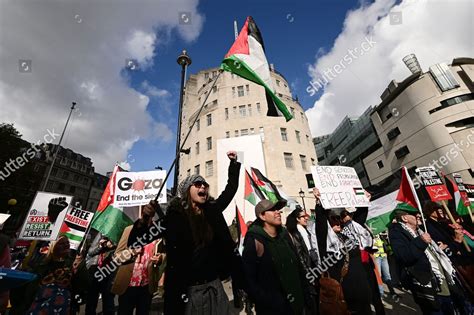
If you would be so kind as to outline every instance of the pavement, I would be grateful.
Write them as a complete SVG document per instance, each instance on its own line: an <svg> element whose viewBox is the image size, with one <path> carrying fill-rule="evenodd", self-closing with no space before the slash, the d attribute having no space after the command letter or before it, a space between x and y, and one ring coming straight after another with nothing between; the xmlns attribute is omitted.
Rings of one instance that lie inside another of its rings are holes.
<svg viewBox="0 0 474 315"><path fill-rule="evenodd" d="M415 303L410 293L406 291L395 289L395 292L400 296L400 300L397 303L391 299L388 295L388 288L384 285L384 290L386 294L387 298L383 299L386 315L411 315L420 314L421 312L418 307ZM233 306L233 296L230 281L224 281L223 284L225 290L231 302L231 315L246 315L255 314L255 312L249 313L245 313L243 308L238 309ZM163 302L162 298L155 297L152 302L152 306L150 314L163 314ZM82 306L79 313L80 315L84 315L85 306ZM98 310L101 310L101 300L99 300ZM116 305L118 305L118 299L116 296ZM102 312L98 312L97 314L102 314Z"/></svg>

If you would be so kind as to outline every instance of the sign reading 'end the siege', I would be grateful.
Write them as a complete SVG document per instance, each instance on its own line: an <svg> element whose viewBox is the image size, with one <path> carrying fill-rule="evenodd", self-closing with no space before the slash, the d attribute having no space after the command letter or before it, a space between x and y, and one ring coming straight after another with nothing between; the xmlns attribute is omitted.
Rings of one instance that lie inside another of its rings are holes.
<svg viewBox="0 0 474 315"><path fill-rule="evenodd" d="M452 199L452 198L446 186L443 182L441 178L433 167L419 167L415 171L420 179L422 184L425 188L429 195L431 200L435 202Z"/></svg>
<svg viewBox="0 0 474 315"><path fill-rule="evenodd" d="M158 199L158 203L166 203L166 183L164 183L164 179L166 176L166 172L162 170L159 171L132 172L118 172L116 177L114 197L114 207L127 207L138 206L147 204L156 197L161 186L164 185L162 190Z"/></svg>
<svg viewBox="0 0 474 315"><path fill-rule="evenodd" d="M366 207L369 205L369 201L365 195L365 193L357 174L354 168L341 166L311 166L315 187L321 192L321 201L322 205L325 209L334 208L343 208Z"/></svg>

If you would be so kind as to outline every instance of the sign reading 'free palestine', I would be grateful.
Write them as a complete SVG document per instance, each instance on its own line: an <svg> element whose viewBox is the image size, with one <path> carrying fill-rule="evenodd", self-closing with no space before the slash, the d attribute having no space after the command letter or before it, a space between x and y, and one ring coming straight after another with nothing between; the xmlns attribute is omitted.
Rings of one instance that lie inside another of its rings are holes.
<svg viewBox="0 0 474 315"><path fill-rule="evenodd" d="M415 170L421 180L422 184L428 193L432 201L436 202L444 200L448 200L452 199L452 198L446 186L443 182L441 178L433 167L420 167Z"/></svg>
<svg viewBox="0 0 474 315"><path fill-rule="evenodd" d="M321 192L321 201L322 205L325 209L334 208L344 208L365 207L369 206L369 201L365 195L365 192L354 168L342 166L312 166L311 169L313 175L315 186Z"/></svg>

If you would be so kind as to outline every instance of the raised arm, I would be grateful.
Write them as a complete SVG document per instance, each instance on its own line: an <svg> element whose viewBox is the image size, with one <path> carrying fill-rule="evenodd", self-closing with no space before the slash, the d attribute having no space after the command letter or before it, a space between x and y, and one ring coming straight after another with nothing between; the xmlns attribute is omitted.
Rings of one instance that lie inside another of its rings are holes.
<svg viewBox="0 0 474 315"><path fill-rule="evenodd" d="M237 191L239 182L239 177L241 164L237 160L237 155L236 151L230 151L226 153L230 161L228 172L228 179L227 184L224 190L216 200L215 199L216 208L220 210L220 211L224 211L230 203L235 195Z"/></svg>
<svg viewBox="0 0 474 315"><path fill-rule="evenodd" d="M353 220L361 225L364 225L367 219L368 213L368 207L358 207L356 211L354 213L352 218ZM371 197L371 194L368 192L364 190L366 196L369 201L370 201Z"/></svg>
<svg viewBox="0 0 474 315"><path fill-rule="evenodd" d="M318 243L319 254L321 258L326 256L327 243L328 225L328 219L326 215L325 211L321 204L320 199L320 193L318 189L314 187L313 194L316 200L315 211L315 223L316 235Z"/></svg>

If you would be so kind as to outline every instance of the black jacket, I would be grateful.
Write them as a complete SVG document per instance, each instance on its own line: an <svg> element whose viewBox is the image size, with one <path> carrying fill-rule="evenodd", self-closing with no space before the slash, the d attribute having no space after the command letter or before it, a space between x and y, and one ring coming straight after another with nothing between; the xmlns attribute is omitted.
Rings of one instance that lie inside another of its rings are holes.
<svg viewBox="0 0 474 315"><path fill-rule="evenodd" d="M252 232L250 229L245 236L244 245L244 250L242 256L245 276L248 286L247 291L250 297L255 304L256 315L292 315L293 311L281 285L278 275L275 270L272 256L266 245L268 241L262 235ZM257 255L256 240L263 245L263 254L260 258ZM306 285L302 282L302 286L306 302L309 302L309 291ZM302 266L298 260L298 267L300 271L300 279L305 279L305 275ZM297 253L288 234L287 241L292 249Z"/></svg>
<svg viewBox="0 0 474 315"><path fill-rule="evenodd" d="M192 258L195 249L191 227L182 211L180 211L181 199L176 198L171 201L161 225L165 231L151 237L147 228L143 229L135 225L131 232L128 244L133 244L140 237L150 242L154 239L163 237L166 245L167 263L164 290L164 314L184 314L187 288L193 284L189 282L191 278L190 271ZM203 208L203 213L213 231L213 240L219 251L217 266L217 272L221 279L229 277L235 263L234 246L227 224L222 213L231 202L238 188L239 175L241 164L235 161L231 161L228 171L228 181L225 189L217 199L207 201Z"/></svg>
<svg viewBox="0 0 474 315"><path fill-rule="evenodd" d="M431 265L425 254L428 244L423 241L420 236L415 238L399 224L392 224L389 229L389 238L393 252L398 263L400 278L402 285L407 288L414 289L413 284L412 277L422 284L428 284L432 279Z"/></svg>

